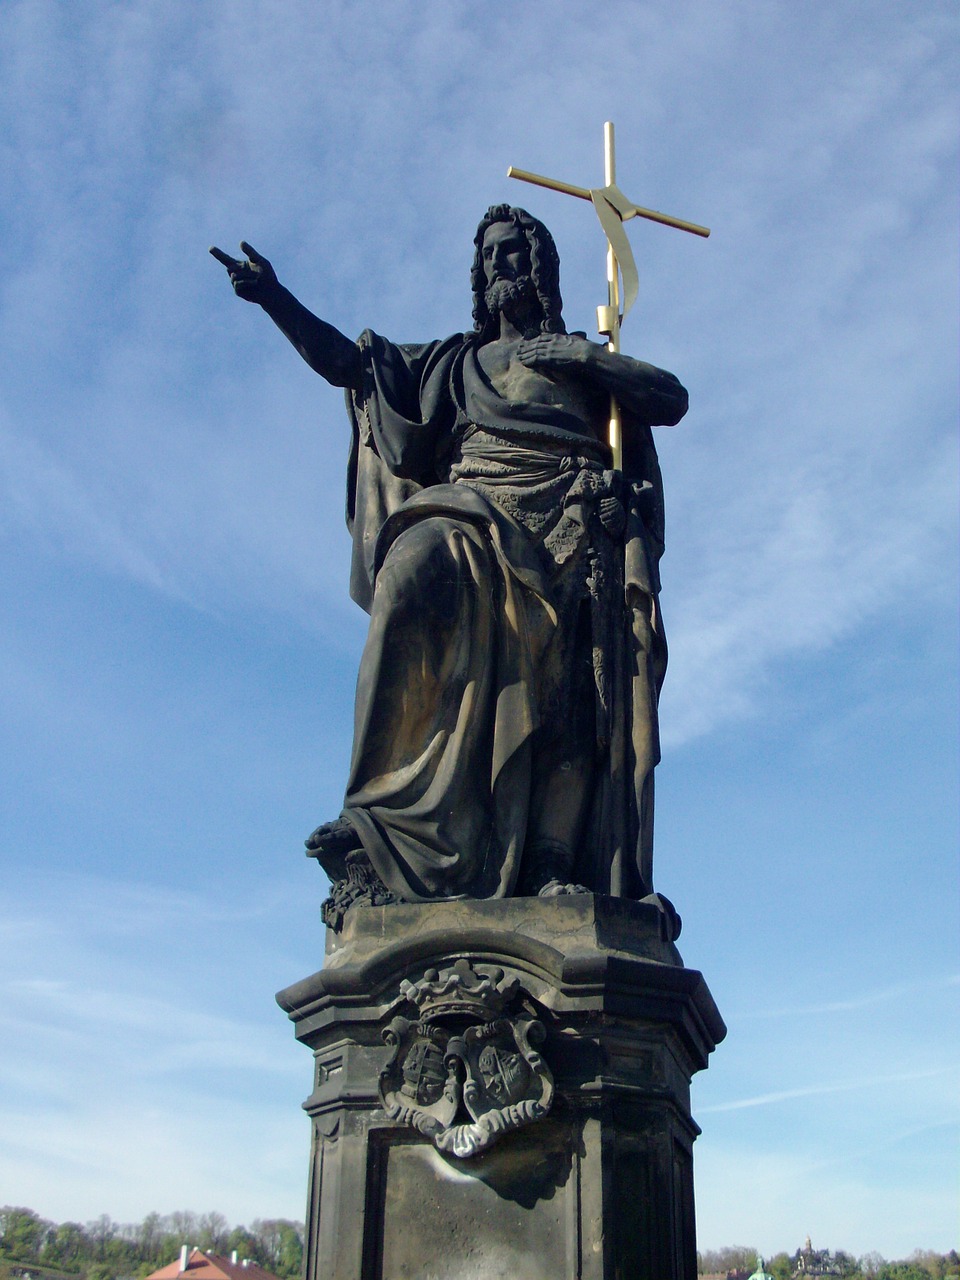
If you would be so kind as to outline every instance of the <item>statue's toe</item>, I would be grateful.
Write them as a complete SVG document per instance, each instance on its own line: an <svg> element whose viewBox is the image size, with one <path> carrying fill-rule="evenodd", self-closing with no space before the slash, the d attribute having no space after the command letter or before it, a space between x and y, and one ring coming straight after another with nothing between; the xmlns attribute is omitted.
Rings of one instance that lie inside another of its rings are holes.
<svg viewBox="0 0 960 1280"><path fill-rule="evenodd" d="M574 883L564 883L556 879L549 879L539 890L537 896L543 898L571 895L589 894L591 890L582 885Z"/></svg>
<svg viewBox="0 0 960 1280"><path fill-rule="evenodd" d="M347 875L345 858L362 847L359 836L351 824L345 818L341 817L335 820L319 825L305 842L307 856L316 858L323 869L332 880L344 879Z"/></svg>
<svg viewBox="0 0 960 1280"><path fill-rule="evenodd" d="M321 852L339 852L344 853L360 847L360 841L353 827L345 818L341 817L332 821L321 824L306 838L305 845L309 856L316 856Z"/></svg>

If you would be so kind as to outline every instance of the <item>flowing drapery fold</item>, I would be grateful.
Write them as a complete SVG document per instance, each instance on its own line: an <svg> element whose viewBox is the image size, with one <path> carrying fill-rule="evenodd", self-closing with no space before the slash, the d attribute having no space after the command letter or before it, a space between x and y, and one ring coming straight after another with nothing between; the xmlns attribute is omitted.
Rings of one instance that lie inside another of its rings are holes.
<svg viewBox="0 0 960 1280"><path fill-rule="evenodd" d="M503 400L479 368L475 334L404 348L368 332L361 337L362 387L347 396L354 436L349 469L347 514L354 541L351 592L372 617L358 682L354 748L344 810L377 874L398 897L413 901L455 896L500 897L517 893L530 862L544 853L567 860L568 875L595 891L640 897L652 891L652 779L658 757L657 701L667 655L658 610L658 562L663 540L662 492L650 425L626 418L624 473L611 472L609 453L589 422L555 405ZM624 513L617 528L601 518L601 505L614 498Z"/></svg>

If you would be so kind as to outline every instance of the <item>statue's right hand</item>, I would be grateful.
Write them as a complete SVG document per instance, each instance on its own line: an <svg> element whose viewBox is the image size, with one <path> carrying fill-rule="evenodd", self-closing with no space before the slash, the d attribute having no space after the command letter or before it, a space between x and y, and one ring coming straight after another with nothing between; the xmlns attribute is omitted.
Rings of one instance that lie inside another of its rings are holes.
<svg viewBox="0 0 960 1280"><path fill-rule="evenodd" d="M240 248L246 256L245 260L234 259L215 246L211 247L208 252L225 266L236 293L240 297L250 302L265 303L278 287L278 279L270 262L259 254L248 242L240 241Z"/></svg>

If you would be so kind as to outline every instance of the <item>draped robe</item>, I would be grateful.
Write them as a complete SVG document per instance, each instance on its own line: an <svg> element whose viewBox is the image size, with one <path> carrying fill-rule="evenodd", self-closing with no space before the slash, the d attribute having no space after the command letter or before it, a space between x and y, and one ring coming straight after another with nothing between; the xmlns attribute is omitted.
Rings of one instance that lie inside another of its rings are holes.
<svg viewBox="0 0 960 1280"><path fill-rule="evenodd" d="M350 594L372 615L358 681L353 752L343 811L381 880L403 900L510 896L520 891L532 858L565 858L564 875L594 891L639 898L651 892L653 769L659 757L656 705L667 656L657 605L663 530L662 487L649 424L626 415L623 476L610 470L610 449L596 436L599 425L556 405L506 400L480 368L474 333L420 346L397 346L368 331L359 340L363 370L360 389L346 394L354 435L348 475L348 523L354 543ZM618 495L626 514L623 532L611 537L598 516L600 501Z"/></svg>

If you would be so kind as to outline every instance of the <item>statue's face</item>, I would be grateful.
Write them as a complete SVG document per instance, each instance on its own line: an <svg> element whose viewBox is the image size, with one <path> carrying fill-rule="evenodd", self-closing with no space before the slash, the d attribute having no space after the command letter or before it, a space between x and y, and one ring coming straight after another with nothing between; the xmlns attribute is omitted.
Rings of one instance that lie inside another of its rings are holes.
<svg viewBox="0 0 960 1280"><path fill-rule="evenodd" d="M499 280L514 281L529 274L531 269L529 244L523 231L511 222L495 222L485 231L481 254L487 285Z"/></svg>

